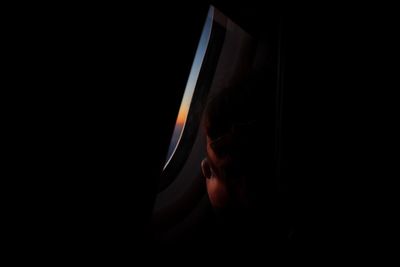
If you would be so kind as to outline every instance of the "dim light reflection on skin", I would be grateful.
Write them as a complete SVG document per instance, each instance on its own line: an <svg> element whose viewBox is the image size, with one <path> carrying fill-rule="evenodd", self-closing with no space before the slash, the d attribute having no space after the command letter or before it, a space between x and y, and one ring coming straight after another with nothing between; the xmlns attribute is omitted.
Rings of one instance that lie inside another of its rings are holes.
<svg viewBox="0 0 400 267"><path fill-rule="evenodd" d="M225 182L218 174L218 168L224 165L225 163L223 159L219 159L214 152L210 145L211 141L207 135L207 148L206 146L208 160L211 165L214 165L210 167L216 171L212 176L206 179L206 184L208 196L211 203L214 208L221 208L225 207L229 199L227 187Z"/></svg>
<svg viewBox="0 0 400 267"><path fill-rule="evenodd" d="M206 186L208 195L212 206L217 209L223 209L230 203L235 205L239 208L248 207L248 199L246 193L245 175L230 174L228 177L225 171L234 163L233 158L230 156L219 157L214 151L212 145L213 141L206 135L206 143L207 141L206 150L207 154L206 161L210 171L204 171L204 159L202 163L203 174L206 179ZM222 142L230 146L232 141L227 134ZM232 183L228 190L228 179Z"/></svg>

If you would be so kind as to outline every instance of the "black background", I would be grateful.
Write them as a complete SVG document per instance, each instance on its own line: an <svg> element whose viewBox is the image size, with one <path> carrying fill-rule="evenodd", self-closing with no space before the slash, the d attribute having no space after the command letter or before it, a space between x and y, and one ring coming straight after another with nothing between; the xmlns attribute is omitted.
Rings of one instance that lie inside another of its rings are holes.
<svg viewBox="0 0 400 267"><path fill-rule="evenodd" d="M178 4L121 6L120 5L23 6L10 7L4 24L6 28L3 97L5 172L2 176L6 210L11 212L4 216L13 244L33 248L43 245L47 248L101 249L107 251L130 248L137 244L151 248L147 224L150 217L162 161L166 152L184 87L207 10L208 5ZM296 12L279 7L244 4L222 6L217 0L216 5L234 20L241 21L244 28L256 36L269 28L268 20L281 20L284 52L283 109L283 164L282 175L287 178L294 210L295 245L339 244L350 246L380 234L370 228L373 214L383 217L382 201L379 181L390 162L381 158L387 154L383 143L388 107L383 89L387 87L389 73L385 59L391 54L385 49L391 35L391 16L375 10L367 15L359 10L336 8L321 8L318 13L304 7Z"/></svg>

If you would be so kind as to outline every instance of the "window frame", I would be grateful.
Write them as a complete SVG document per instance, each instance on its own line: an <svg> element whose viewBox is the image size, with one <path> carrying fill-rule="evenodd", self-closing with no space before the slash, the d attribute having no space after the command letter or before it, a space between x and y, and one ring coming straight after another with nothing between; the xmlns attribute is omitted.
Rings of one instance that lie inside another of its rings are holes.
<svg viewBox="0 0 400 267"><path fill-rule="evenodd" d="M159 182L158 191L162 191L170 185L178 175L180 171L186 162L196 138L201 123L204 110L207 101L209 90L210 90L223 46L225 38L226 29L212 18L212 22L209 40L207 45L205 54L200 69L189 108L184 128L183 129L174 152L162 171ZM209 7L214 11L215 9L211 6Z"/></svg>

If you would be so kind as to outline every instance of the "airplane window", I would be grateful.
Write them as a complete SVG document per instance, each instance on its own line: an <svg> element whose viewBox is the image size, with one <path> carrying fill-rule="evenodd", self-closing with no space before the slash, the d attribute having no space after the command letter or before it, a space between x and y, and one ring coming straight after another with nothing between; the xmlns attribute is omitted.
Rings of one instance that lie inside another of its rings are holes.
<svg viewBox="0 0 400 267"><path fill-rule="evenodd" d="M179 111L173 133L168 150L166 162L163 169L168 165L179 144L183 131L184 131L189 110L196 84L199 75L203 60L205 56L208 43L209 42L212 25L214 10L212 5L209 10L203 30L200 39L192 66L190 72Z"/></svg>
<svg viewBox="0 0 400 267"><path fill-rule="evenodd" d="M274 146L271 141L275 138L275 116L278 85L280 43L275 23L268 26L268 32L259 32L257 27L261 26L248 24L238 16L228 17L229 13L225 14L217 8L211 6L207 14L203 11L205 21L192 65L184 92L172 137L170 142L165 164L158 182L158 191L154 203L151 221L151 228L154 238L162 244L170 244L176 241L201 240L209 240L208 232L214 232L216 223L207 192L206 179L202 171L202 162L207 156L207 141L203 121L207 104L218 96L222 96L225 92L229 96L229 89L241 89L240 95L246 96L243 100L243 105L237 105L237 114L250 105L257 107L255 113L244 113L246 119L253 116L266 127L267 131L259 131L258 135L266 138L256 144L260 151L266 151L265 155L257 158L258 162L253 174L259 174L260 182L253 191L264 190L265 178L272 171ZM245 87L235 87L243 82L247 82ZM240 154L242 158L247 158L247 154ZM260 201L264 204L264 196ZM273 187L268 186L268 190Z"/></svg>
<svg viewBox="0 0 400 267"><path fill-rule="evenodd" d="M257 81L257 91L269 96L261 102L273 107L275 85L273 81L275 76L274 62L275 41L264 36L260 38L247 32L238 24L215 7L210 7L187 82L174 130L169 146L166 162L158 183L158 192L155 200L151 222L155 238L161 242L175 240L189 236L197 231L198 227L207 227L210 205L205 186L205 178L202 172L201 164L206 156L206 135L202 124L205 108L210 100L243 81L255 74L262 75L261 81ZM257 105L259 99L254 99L254 104ZM264 73L268 73L268 77L264 80Z"/></svg>
<svg viewBox="0 0 400 267"><path fill-rule="evenodd" d="M210 5L205 21L187 82L183 97L172 136L159 182L159 192L163 191L171 185L173 181L181 181L180 177L189 177L198 172L201 176L200 162L205 155L205 146L203 143L205 138L201 129L201 123L203 112L209 98L216 94L220 89L228 86L243 76L251 61L253 39L236 24L217 9ZM188 183L192 180L188 178L184 181Z"/></svg>

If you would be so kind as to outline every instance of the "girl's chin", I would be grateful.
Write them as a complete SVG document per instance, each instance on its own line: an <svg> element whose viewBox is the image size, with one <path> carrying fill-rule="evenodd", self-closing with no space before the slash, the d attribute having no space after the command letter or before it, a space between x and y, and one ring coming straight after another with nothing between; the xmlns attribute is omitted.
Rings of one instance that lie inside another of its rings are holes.
<svg viewBox="0 0 400 267"><path fill-rule="evenodd" d="M207 190L210 201L213 207L219 209L223 208L227 205L228 195L225 186L218 181L218 180L214 178L215 179L208 179L207 182Z"/></svg>

